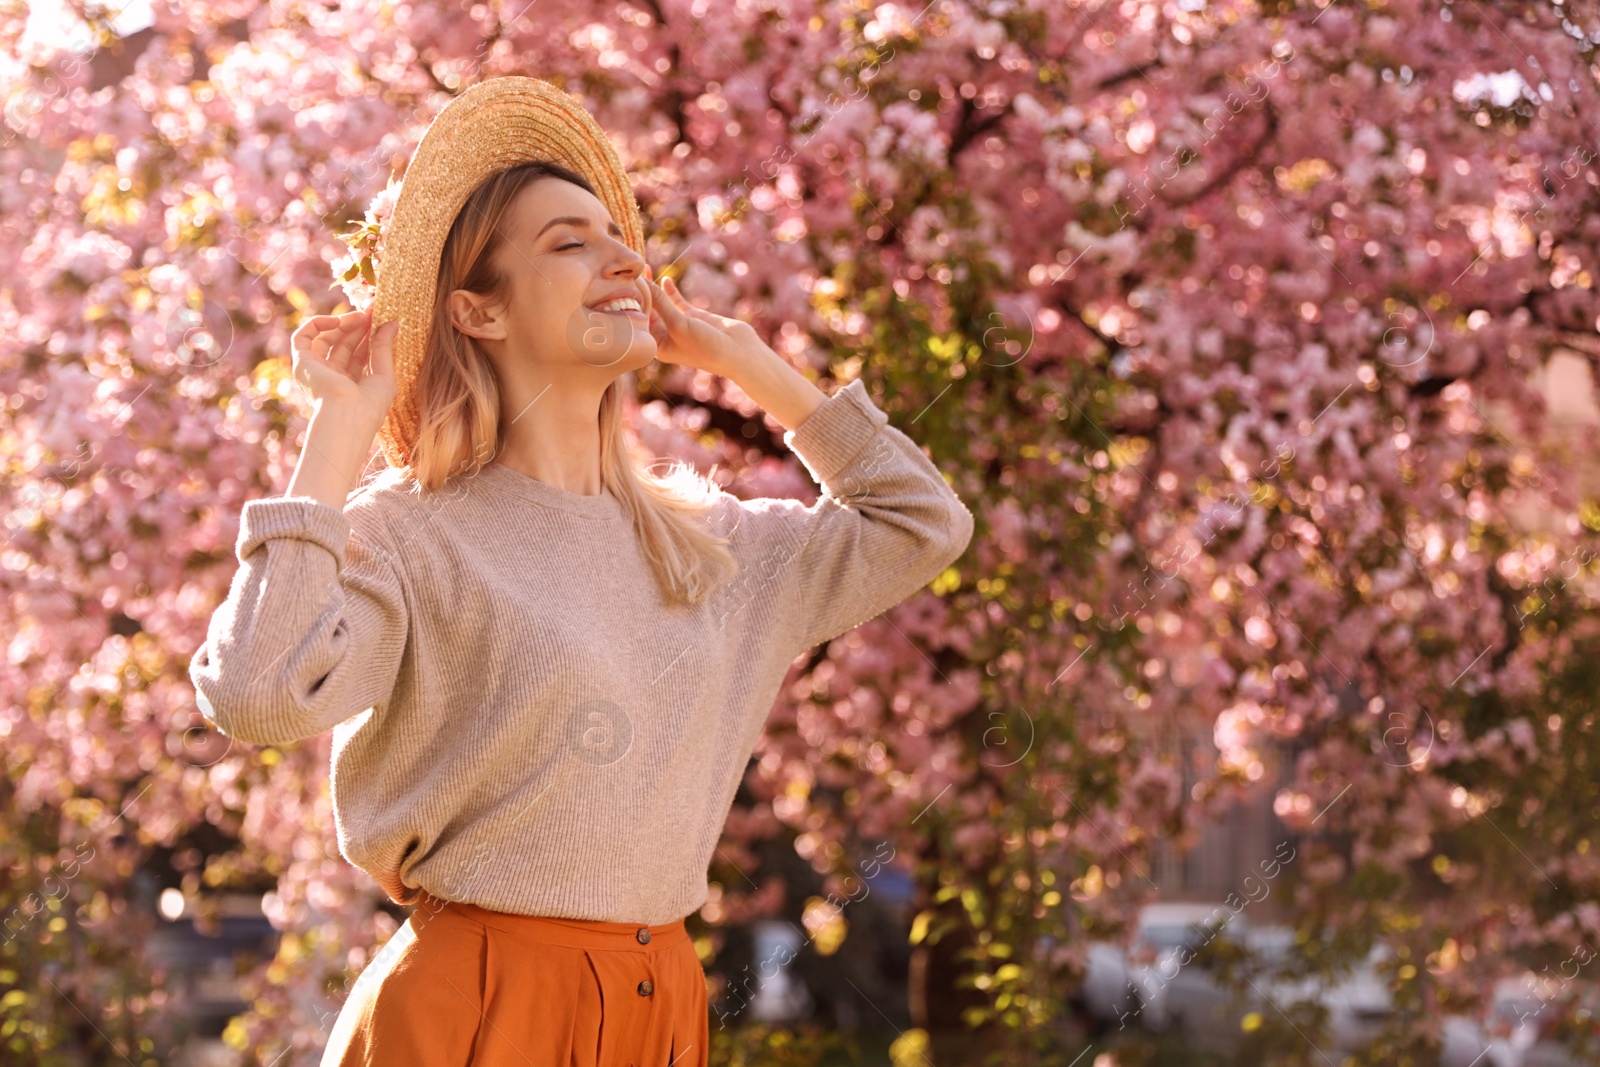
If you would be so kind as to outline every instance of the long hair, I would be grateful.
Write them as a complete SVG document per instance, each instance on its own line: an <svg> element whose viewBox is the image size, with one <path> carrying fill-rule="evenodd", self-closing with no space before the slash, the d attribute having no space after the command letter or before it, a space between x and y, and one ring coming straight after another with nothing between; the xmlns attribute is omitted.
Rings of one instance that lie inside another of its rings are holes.
<svg viewBox="0 0 1600 1067"><path fill-rule="evenodd" d="M404 476L431 492L452 477L472 475L502 451L505 429L500 418L501 385L492 363L475 339L457 329L447 309L448 295L458 288L484 295L494 304L510 299L509 279L495 265L496 252L504 243L501 222L521 189L539 177L558 177L595 192L583 175L554 162L536 161L498 172L475 189L454 221L441 253L433 317L415 388L420 415L418 435ZM623 374L605 390L599 408L601 483L621 504L668 605L696 605L738 570L724 537L715 536L701 520L723 491L679 459L662 475L636 466L625 433L623 390L634 376Z"/></svg>

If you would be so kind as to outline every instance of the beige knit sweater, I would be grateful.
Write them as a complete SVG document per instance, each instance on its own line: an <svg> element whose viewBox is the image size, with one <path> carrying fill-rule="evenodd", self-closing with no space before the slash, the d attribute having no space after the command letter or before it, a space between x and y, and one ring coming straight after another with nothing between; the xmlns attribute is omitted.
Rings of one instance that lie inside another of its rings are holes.
<svg viewBox="0 0 1600 1067"><path fill-rule="evenodd" d="M514 913L652 924L674 921L697 910L707 898L707 868L757 737L794 658L915 594L962 555L972 536L974 518L919 447L887 420L858 379L835 393L784 439L825 491L812 507L789 499L718 497L707 518L739 562L740 574L695 609L665 605L616 497L571 493L494 463L425 494L391 468L351 494L342 512L308 497L274 497L245 503L236 546L240 567L189 668L202 711L222 733L248 743L282 745L332 729L331 784L339 847L400 905L427 894Z"/></svg>

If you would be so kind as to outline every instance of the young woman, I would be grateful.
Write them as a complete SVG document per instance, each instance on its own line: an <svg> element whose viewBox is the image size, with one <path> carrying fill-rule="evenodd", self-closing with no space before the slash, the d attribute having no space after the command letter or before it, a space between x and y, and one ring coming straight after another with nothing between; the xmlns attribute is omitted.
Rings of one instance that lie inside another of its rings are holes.
<svg viewBox="0 0 1600 1067"><path fill-rule="evenodd" d="M316 405L287 495L245 504L236 549L241 568L190 668L202 709L223 733L247 742L280 745L333 729L332 786L340 850L412 914L346 998L323 1064L693 1067L708 1062L705 975L684 923L706 901L708 864L762 724L794 657L914 594L964 552L974 520L929 459L873 403L859 379L826 396L740 322L696 309L645 265L635 205L615 194L618 167L518 133L523 159L510 165L471 124L558 108L570 130L593 122L533 79L498 79L470 90L439 115L411 164L394 214L374 311L308 319L292 337L295 373ZM657 358L726 376L787 429L784 437L825 491L817 503L732 497L684 466L658 477L631 461L621 411L630 373ZM376 435L395 466L356 489ZM433 156L426 149L454 107L454 152ZM438 248L413 237L437 226Z"/></svg>

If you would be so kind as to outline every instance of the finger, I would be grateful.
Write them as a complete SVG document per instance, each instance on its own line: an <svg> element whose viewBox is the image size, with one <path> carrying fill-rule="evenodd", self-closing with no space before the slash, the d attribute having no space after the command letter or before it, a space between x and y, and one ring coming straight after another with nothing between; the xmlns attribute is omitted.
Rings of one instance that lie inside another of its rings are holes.
<svg viewBox="0 0 1600 1067"><path fill-rule="evenodd" d="M686 309L692 306L671 277L663 279L662 286L663 290L675 304Z"/></svg>
<svg viewBox="0 0 1600 1067"><path fill-rule="evenodd" d="M666 283L670 286L670 290L662 290L668 293L667 302L681 317L683 322L694 320L710 324L716 325L715 317L690 303L674 283L669 278Z"/></svg>
<svg viewBox="0 0 1600 1067"><path fill-rule="evenodd" d="M362 334L351 324L346 324L340 333L329 355L329 361L332 366L348 374L351 363L352 353L360 341Z"/></svg>
<svg viewBox="0 0 1600 1067"><path fill-rule="evenodd" d="M371 361L373 374L380 376L392 376L394 372L394 343L401 320L396 319L382 325L372 337L371 346L372 357Z"/></svg>
<svg viewBox="0 0 1600 1067"><path fill-rule="evenodd" d="M677 286L676 282L669 278L665 283L670 286L670 294L684 313L690 317L714 326L724 327L729 324L726 318L692 304Z"/></svg>
<svg viewBox="0 0 1600 1067"><path fill-rule="evenodd" d="M319 361L326 361L334 343L337 338L337 332L333 330L323 330L315 333L310 337L306 345L306 352L312 357Z"/></svg>
<svg viewBox="0 0 1600 1067"><path fill-rule="evenodd" d="M360 334L351 354L349 362L345 369L348 374L358 380L365 375L369 359L371 331L366 329Z"/></svg>
<svg viewBox="0 0 1600 1067"><path fill-rule="evenodd" d="M652 310L648 328L651 335L657 342L658 347L667 344L670 340L670 334L665 322L659 311Z"/></svg>
<svg viewBox="0 0 1600 1067"><path fill-rule="evenodd" d="M716 328L725 328L730 321L717 314L695 306L691 305L684 311L688 318Z"/></svg>
<svg viewBox="0 0 1600 1067"><path fill-rule="evenodd" d="M393 351L392 339L400 320L392 320L374 329L370 329L364 336L362 342L354 356L354 367L360 374L377 376L383 374L385 365L392 367Z"/></svg>
<svg viewBox="0 0 1600 1067"><path fill-rule="evenodd" d="M653 306L652 310L660 316L669 329L680 329L686 321L686 316L684 311L663 289L657 282L649 281L653 297Z"/></svg>
<svg viewBox="0 0 1600 1067"><path fill-rule="evenodd" d="M302 322L291 335L290 342L292 362L298 362L314 355L314 348L315 342L321 331L315 324L314 320L309 319Z"/></svg>

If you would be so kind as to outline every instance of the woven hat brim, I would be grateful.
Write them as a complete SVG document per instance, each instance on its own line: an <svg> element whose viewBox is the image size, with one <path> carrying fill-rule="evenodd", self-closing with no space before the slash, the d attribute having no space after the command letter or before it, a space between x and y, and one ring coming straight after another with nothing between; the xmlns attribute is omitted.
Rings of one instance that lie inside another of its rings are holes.
<svg viewBox="0 0 1600 1067"><path fill-rule="evenodd" d="M638 205L620 158L602 129L577 98L551 83L528 77L500 77L478 83L457 96L434 118L407 166L386 235L370 317L373 329L397 318L401 322L394 340L396 400L379 433L389 464L406 467L411 461L420 419L414 388L432 324L441 253L450 230L470 194L491 175L529 161L544 160L562 164L585 176L623 232L623 240L640 255L644 255L643 227Z"/></svg>

